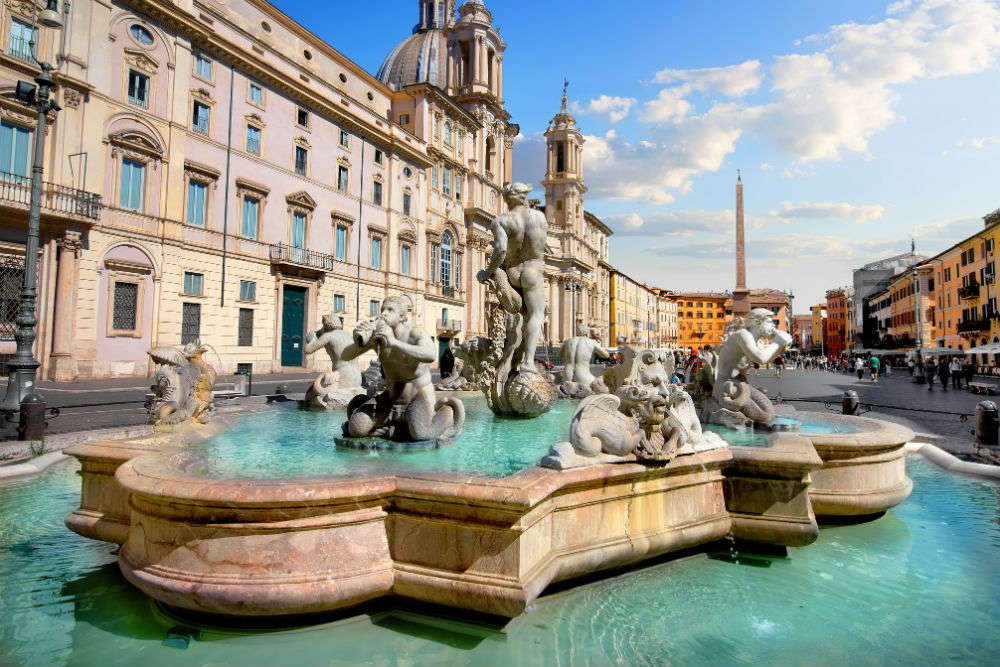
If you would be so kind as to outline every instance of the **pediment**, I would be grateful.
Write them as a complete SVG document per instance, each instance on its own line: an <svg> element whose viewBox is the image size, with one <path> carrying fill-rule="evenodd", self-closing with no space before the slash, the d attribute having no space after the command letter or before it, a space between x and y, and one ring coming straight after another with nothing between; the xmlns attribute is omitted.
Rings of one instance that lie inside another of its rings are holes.
<svg viewBox="0 0 1000 667"><path fill-rule="evenodd" d="M316 207L317 203L306 191L300 191L295 193L291 194L286 197L286 202L290 205L302 206L311 210Z"/></svg>

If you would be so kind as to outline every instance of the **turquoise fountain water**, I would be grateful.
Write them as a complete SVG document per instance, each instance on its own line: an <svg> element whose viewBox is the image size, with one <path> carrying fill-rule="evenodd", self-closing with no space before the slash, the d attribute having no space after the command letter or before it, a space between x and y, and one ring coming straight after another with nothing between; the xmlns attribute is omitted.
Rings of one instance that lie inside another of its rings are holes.
<svg viewBox="0 0 1000 667"><path fill-rule="evenodd" d="M995 630L1000 614L1000 581L995 572L1000 556L1000 486L947 475L920 460L909 461L916 488L908 500L878 520L861 524L824 527L815 545L789 551L787 559L741 553L737 565L724 552L672 560L540 599L526 614L503 625L480 624L440 609L430 611L401 602L353 617L296 627L249 630L208 626L170 616L121 578L111 546L67 532L61 520L78 503L79 483L73 463L60 464L38 478L0 484L0 663L19 665L185 666L208 665L450 665L727 665L990 664L996 661Z"/></svg>
<svg viewBox="0 0 1000 667"><path fill-rule="evenodd" d="M462 397L468 413L465 429L453 445L426 452L359 451L334 447L333 437L340 434L345 414L302 411L293 407L245 416L224 432L192 448L195 456L188 458L183 466L185 471L202 477L246 479L293 478L370 475L414 471L453 471L476 476L505 476L534 465L545 455L551 445L568 438L568 426L577 404L571 401L558 401L549 412L536 419L529 420L496 416L488 409L482 396ZM712 426L725 439L734 445L765 446L770 435L765 433L744 432ZM802 433L830 433L846 427L823 423L806 422L802 426Z"/></svg>

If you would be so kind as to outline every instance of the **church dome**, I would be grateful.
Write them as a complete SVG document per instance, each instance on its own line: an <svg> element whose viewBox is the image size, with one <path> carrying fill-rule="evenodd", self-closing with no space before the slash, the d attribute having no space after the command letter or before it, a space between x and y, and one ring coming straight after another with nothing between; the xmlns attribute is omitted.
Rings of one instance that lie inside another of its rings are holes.
<svg viewBox="0 0 1000 667"><path fill-rule="evenodd" d="M383 83L399 89L413 84L426 83L442 88L446 87L447 63L447 39L441 29L431 29L417 32L409 36L395 47L386 58L376 76Z"/></svg>

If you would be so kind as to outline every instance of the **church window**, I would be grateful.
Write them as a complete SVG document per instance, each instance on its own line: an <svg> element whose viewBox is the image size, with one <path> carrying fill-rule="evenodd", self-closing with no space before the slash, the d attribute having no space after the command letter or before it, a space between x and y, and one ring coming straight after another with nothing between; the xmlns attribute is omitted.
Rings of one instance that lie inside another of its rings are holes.
<svg viewBox="0 0 1000 667"><path fill-rule="evenodd" d="M442 236L440 263L440 272L441 284L446 287L451 286L452 250L453 237L450 232L446 231Z"/></svg>
<svg viewBox="0 0 1000 667"><path fill-rule="evenodd" d="M561 142L556 145L556 172L565 172L565 149L564 144Z"/></svg>

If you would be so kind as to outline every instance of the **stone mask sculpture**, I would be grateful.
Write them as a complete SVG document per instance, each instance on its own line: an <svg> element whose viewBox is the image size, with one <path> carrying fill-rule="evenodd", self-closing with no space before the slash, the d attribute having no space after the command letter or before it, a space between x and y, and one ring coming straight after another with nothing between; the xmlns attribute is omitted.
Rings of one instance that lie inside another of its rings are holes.
<svg viewBox="0 0 1000 667"><path fill-rule="evenodd" d="M344 350L343 358L352 359L369 350L376 352L386 379L386 389L372 397L364 395L355 397L348 406L348 420L344 425L344 435L350 438L370 436L405 442L452 441L464 427L465 413L463 404L456 398L437 399L430 375L430 364L437 358L433 340L419 329L411 326L409 316L412 306L407 296L392 295L384 299L380 316L361 323L352 331L353 342Z"/></svg>
<svg viewBox="0 0 1000 667"><path fill-rule="evenodd" d="M544 467L564 469L604 463L636 461L651 463L667 463L677 455L723 446L724 442L713 433L703 433L691 398L679 385L670 385L669 378L672 373L672 356L649 350L625 349L623 363L607 371L604 376L612 394L595 394L582 399L571 423L569 441L555 444L539 464Z"/></svg>
<svg viewBox="0 0 1000 667"><path fill-rule="evenodd" d="M155 426L172 426L188 421L206 424L214 413L213 390L217 376L215 369L202 358L207 348L199 343L190 343L182 347L160 347L149 350L147 354L158 365L151 388L153 394L150 409Z"/></svg>
<svg viewBox="0 0 1000 667"><path fill-rule="evenodd" d="M304 403L306 407L322 409L345 408L352 398L365 392L362 386L361 373L356 359L343 359L343 353L353 342L352 335L344 330L339 318L331 314L323 315L321 328L306 335L305 354L312 354L324 348L332 362L332 369L318 376L306 392Z"/></svg>
<svg viewBox="0 0 1000 667"><path fill-rule="evenodd" d="M792 337L775 326L772 313L765 309L754 309L744 319L737 318L730 324L730 331L718 348L711 394L705 403L706 422L741 427L750 422L767 426L773 423L775 416L774 406L765 394L750 384L745 372L751 363L768 364L791 344Z"/></svg>
<svg viewBox="0 0 1000 667"><path fill-rule="evenodd" d="M544 252L547 236L547 222L543 214L527 205L526 196L532 188L528 185L517 183L505 187L504 194L510 212L495 217L492 223L493 245L486 268L478 272L477 279L486 286L498 305L489 318L489 336L493 342L488 358L480 367L480 386L493 413L534 417L548 411L555 399L555 389L552 382L538 372L534 364L535 351L541 332L545 309Z"/></svg>

